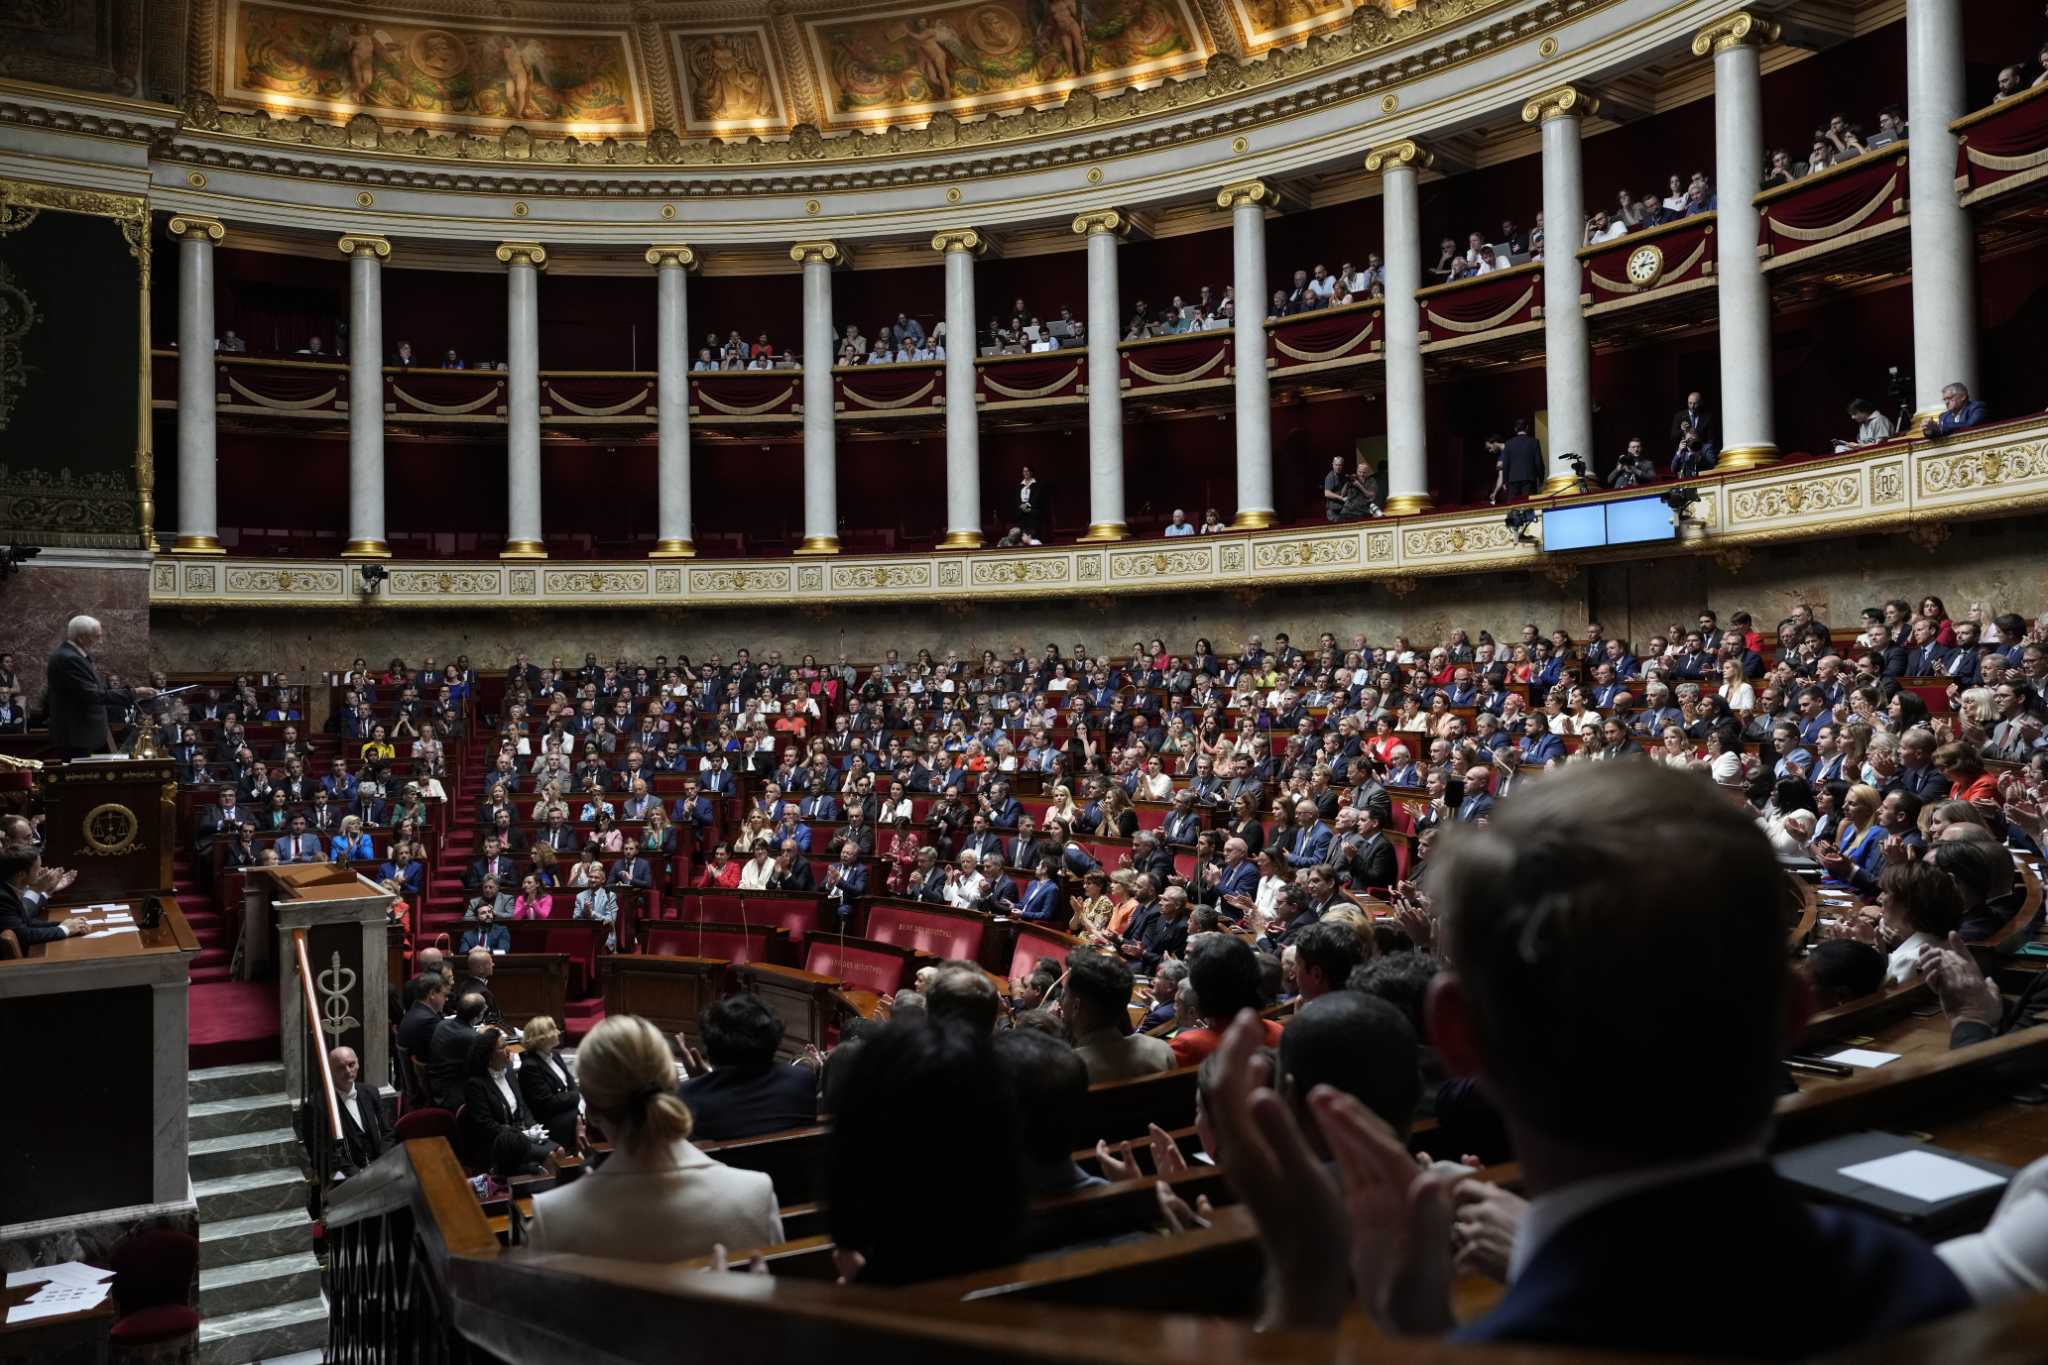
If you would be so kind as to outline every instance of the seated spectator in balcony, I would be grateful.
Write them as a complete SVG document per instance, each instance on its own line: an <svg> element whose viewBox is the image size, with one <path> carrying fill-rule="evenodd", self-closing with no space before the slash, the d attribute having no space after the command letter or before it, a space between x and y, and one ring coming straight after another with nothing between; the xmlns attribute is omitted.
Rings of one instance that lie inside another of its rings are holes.
<svg viewBox="0 0 2048 1365"><path fill-rule="evenodd" d="M413 349L409 341L401 341L391 363L396 368L414 368L417 363Z"/></svg>
<svg viewBox="0 0 2048 1365"><path fill-rule="evenodd" d="M227 354L245 354L248 348L246 340L241 337L230 327L216 343L217 352Z"/></svg>
<svg viewBox="0 0 2048 1365"><path fill-rule="evenodd" d="M765 371L775 367L775 359L772 349L761 349L761 343L756 343L755 347L750 349L745 368L751 371Z"/></svg>
<svg viewBox="0 0 2048 1365"><path fill-rule="evenodd" d="M1161 533L1168 538L1191 536L1197 532L1195 526L1187 521L1185 511L1180 508L1175 508L1171 520Z"/></svg>
<svg viewBox="0 0 2048 1365"><path fill-rule="evenodd" d="M1229 530L1228 524L1221 519L1218 509L1212 507L1206 510L1204 521L1199 528L1199 533L1204 535L1220 533Z"/></svg>
<svg viewBox="0 0 2048 1365"><path fill-rule="evenodd" d="M1769 164L1763 179L1762 188L1769 189L1780 185L1791 184L1798 178L1798 169L1787 150L1777 148L1770 153Z"/></svg>
<svg viewBox="0 0 2048 1365"><path fill-rule="evenodd" d="M1799 172L1802 178L1813 175L1825 170L1834 163L1834 145L1823 138L1818 138L1813 143L1807 160Z"/></svg>
<svg viewBox="0 0 2048 1365"><path fill-rule="evenodd" d="M1528 418L1516 418L1513 435L1504 443L1500 444L1497 459L1497 475L1493 496L1496 501L1503 495L1511 499L1522 499L1533 495L1543 480L1544 458L1541 446L1530 433Z"/></svg>
<svg viewBox="0 0 2048 1365"><path fill-rule="evenodd" d="M736 329L731 329L721 347L721 362L728 368L737 369L744 368L747 357L748 348Z"/></svg>
<svg viewBox="0 0 2048 1365"><path fill-rule="evenodd" d="M444 370L462 370L466 368L456 349L450 347L444 354L440 367Z"/></svg>
<svg viewBox="0 0 2048 1365"><path fill-rule="evenodd" d="M1625 235L1627 228L1626 223L1611 221L1605 211L1596 211L1588 223L1586 234L1586 244L1596 244L1610 241Z"/></svg>
<svg viewBox="0 0 2048 1365"><path fill-rule="evenodd" d="M1140 340L1153 335L1154 321L1146 301L1141 298L1134 303L1133 310L1124 335L1124 340Z"/></svg>
<svg viewBox="0 0 2048 1365"><path fill-rule="evenodd" d="M895 322L895 332L899 342L907 341L913 349L923 344L926 338L926 333L923 325L903 312L898 312Z"/></svg>
<svg viewBox="0 0 2048 1365"><path fill-rule="evenodd" d="M1309 274L1304 270L1295 270L1287 295L1287 314L1291 315L1306 311L1316 306L1310 285Z"/></svg>
<svg viewBox="0 0 2048 1365"><path fill-rule="evenodd" d="M1434 282L1443 283L1455 278L1460 255L1455 239L1447 237L1441 240L1439 260L1425 272Z"/></svg>
<svg viewBox="0 0 2048 1365"><path fill-rule="evenodd" d="M1833 150L1835 162L1839 162L1861 155L1866 149L1858 126L1848 121L1844 115L1838 113L1831 116L1828 126L1816 131L1816 141L1826 141Z"/></svg>
<svg viewBox="0 0 2048 1365"><path fill-rule="evenodd" d="M1339 281L1330 275L1323 264L1317 263L1312 269L1308 285L1308 290L1314 301L1308 306L1315 307L1328 307L1334 302L1339 289Z"/></svg>
<svg viewBox="0 0 2048 1365"><path fill-rule="evenodd" d="M310 337L305 345L298 350L298 355L316 359L324 359L328 357L321 336L315 335Z"/></svg>
<svg viewBox="0 0 2048 1365"><path fill-rule="evenodd" d="M1607 480L1608 486L1619 489L1636 487L1653 481L1657 477L1654 464L1644 451L1642 439L1632 438Z"/></svg>
<svg viewBox="0 0 2048 1365"><path fill-rule="evenodd" d="M1465 257L1467 269L1471 275L1482 275L1498 269L1505 269L1509 264L1508 259L1493 245L1485 242L1479 232L1469 234Z"/></svg>
<svg viewBox="0 0 2048 1365"><path fill-rule="evenodd" d="M1529 248L1528 235L1511 219L1503 219L1495 245L1503 253L1511 257L1526 253Z"/></svg>
<svg viewBox="0 0 2048 1365"><path fill-rule="evenodd" d="M1541 259L1544 253L1545 229L1543 214L1539 211L1535 216L1528 238L1528 248L1532 259Z"/></svg>
<svg viewBox="0 0 2048 1365"><path fill-rule="evenodd" d="M1862 144L1866 150L1872 150L1904 140L1907 134L1904 113L1896 106L1888 106L1879 112L1877 131Z"/></svg>
<svg viewBox="0 0 2048 1365"><path fill-rule="evenodd" d="M1662 200L1662 206L1671 214L1682 214L1685 208L1687 192L1685 181L1679 175L1673 174L1668 179L1667 191Z"/></svg>
<svg viewBox="0 0 2048 1365"><path fill-rule="evenodd" d="M1938 439L1979 426L1987 419L1983 402L1972 398L1966 385L1954 381L1942 389L1944 412L1923 424L1922 435L1928 439Z"/></svg>
<svg viewBox="0 0 2048 1365"><path fill-rule="evenodd" d="M1276 319L1288 316L1288 298L1287 291L1283 289L1276 289L1270 301L1267 316L1269 320Z"/></svg>
<svg viewBox="0 0 2048 1365"><path fill-rule="evenodd" d="M1717 206L1717 200L1711 180L1704 171L1695 171L1688 185L1684 215L1689 216L1699 213L1713 211Z"/></svg>
<svg viewBox="0 0 2048 1365"><path fill-rule="evenodd" d="M1994 96L1994 101L2008 99L2027 89L2024 67L2020 65L2010 65L1999 69ZM2044 68L2044 72L2048 72L2048 68Z"/></svg>
<svg viewBox="0 0 2048 1365"><path fill-rule="evenodd" d="M1617 192L1617 204L1612 216L1612 221L1621 224L1625 232L1643 226L1643 211L1640 204L1625 187Z"/></svg>
<svg viewBox="0 0 2048 1365"><path fill-rule="evenodd" d="M1663 209L1660 199L1648 198L1639 201L1636 225L1638 229L1657 227L1676 220L1676 216Z"/></svg>
<svg viewBox="0 0 2048 1365"><path fill-rule="evenodd" d="M1847 409L1848 416L1858 424L1857 436L1852 440L1837 440L1834 444L1837 451L1881 443L1892 439L1894 432L1890 419L1877 410L1865 399L1858 397L1851 401Z"/></svg>
<svg viewBox="0 0 2048 1365"><path fill-rule="evenodd" d="M894 353L885 339L878 337L875 342L865 361L866 365L879 365L893 363L894 359Z"/></svg>

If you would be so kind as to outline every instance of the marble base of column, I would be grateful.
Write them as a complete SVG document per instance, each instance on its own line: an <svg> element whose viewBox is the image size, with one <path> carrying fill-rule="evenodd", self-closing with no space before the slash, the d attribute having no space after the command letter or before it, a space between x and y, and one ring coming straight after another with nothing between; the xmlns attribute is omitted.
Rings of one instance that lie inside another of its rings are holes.
<svg viewBox="0 0 2048 1365"><path fill-rule="evenodd" d="M654 559L679 559L696 557L695 545L691 540L679 538L666 538L658 541L648 557Z"/></svg>
<svg viewBox="0 0 2048 1365"><path fill-rule="evenodd" d="M794 553L802 556L835 555L841 552L840 540L835 536L812 536L804 539Z"/></svg>
<svg viewBox="0 0 2048 1365"><path fill-rule="evenodd" d="M1719 453L1713 470L1718 472L1746 470L1775 464L1781 459L1781 453L1775 445L1749 445L1723 448Z"/></svg>
<svg viewBox="0 0 2048 1365"><path fill-rule="evenodd" d="M202 556L226 554L225 548L217 537L209 535L179 535L170 549L173 554Z"/></svg>
<svg viewBox="0 0 2048 1365"><path fill-rule="evenodd" d="M982 535L979 531L963 530L955 530L947 533L940 543L939 549L966 549L981 548L985 543Z"/></svg>
<svg viewBox="0 0 2048 1365"><path fill-rule="evenodd" d="M387 559L391 557L391 552L386 541L370 539L351 540L342 550L341 555L344 559Z"/></svg>
<svg viewBox="0 0 2048 1365"><path fill-rule="evenodd" d="M1389 496L1383 505L1383 513L1393 516L1418 514L1432 510L1434 505L1431 498L1423 494L1404 494Z"/></svg>
<svg viewBox="0 0 2048 1365"><path fill-rule="evenodd" d="M499 557L503 559L546 559L548 555L543 542L538 540L521 539L507 541Z"/></svg>
<svg viewBox="0 0 2048 1365"><path fill-rule="evenodd" d="M1126 523L1118 522L1092 523L1079 539L1084 542L1109 542L1118 541L1128 538L1129 530Z"/></svg>
<svg viewBox="0 0 2048 1365"><path fill-rule="evenodd" d="M1232 529L1268 529L1277 523L1275 513L1269 510L1246 510L1238 512L1231 523Z"/></svg>
<svg viewBox="0 0 2048 1365"><path fill-rule="evenodd" d="M1588 492L1593 488L1591 478L1568 473L1550 476L1541 487L1538 495L1547 497Z"/></svg>

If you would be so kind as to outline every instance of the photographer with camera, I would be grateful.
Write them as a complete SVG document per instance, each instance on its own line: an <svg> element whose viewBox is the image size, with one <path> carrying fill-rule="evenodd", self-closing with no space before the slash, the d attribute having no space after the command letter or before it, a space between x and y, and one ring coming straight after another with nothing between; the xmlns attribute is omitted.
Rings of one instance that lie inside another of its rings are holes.
<svg viewBox="0 0 2048 1365"><path fill-rule="evenodd" d="M1653 481L1656 476L1654 464L1646 454L1640 437L1630 439L1625 451L1608 477L1607 484L1610 488L1623 489L1636 487Z"/></svg>
<svg viewBox="0 0 2048 1365"><path fill-rule="evenodd" d="M1718 450L1718 430L1715 418L1704 410L1701 394L1696 391L1688 394L1685 407L1671 419L1670 441L1673 448L1672 469L1674 476L1682 478L1692 477L1713 467Z"/></svg>

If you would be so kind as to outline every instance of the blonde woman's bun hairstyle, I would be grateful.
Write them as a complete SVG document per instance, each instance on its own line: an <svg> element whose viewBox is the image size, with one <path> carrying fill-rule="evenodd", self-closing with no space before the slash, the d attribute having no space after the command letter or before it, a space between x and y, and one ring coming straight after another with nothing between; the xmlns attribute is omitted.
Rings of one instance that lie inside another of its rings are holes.
<svg viewBox="0 0 2048 1365"><path fill-rule="evenodd" d="M693 1116L676 1092L674 1060L667 1037L646 1019L631 1015L607 1016L583 1040L576 1050L576 1076L588 1110L608 1136L627 1149L643 1151L666 1147L692 1134Z"/></svg>

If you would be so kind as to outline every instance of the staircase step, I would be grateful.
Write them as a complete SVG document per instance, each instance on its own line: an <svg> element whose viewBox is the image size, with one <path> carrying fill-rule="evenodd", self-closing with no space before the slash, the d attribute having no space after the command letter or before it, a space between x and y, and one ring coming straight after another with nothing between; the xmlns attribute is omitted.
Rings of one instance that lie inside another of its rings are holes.
<svg viewBox="0 0 2048 1365"><path fill-rule="evenodd" d="M209 1268L203 1266L199 1272L200 1308L203 1317L240 1313L270 1305L317 1298L321 1292L319 1262L308 1249L287 1255Z"/></svg>
<svg viewBox="0 0 2048 1365"><path fill-rule="evenodd" d="M301 1157L301 1147L294 1133L289 1126L235 1133L192 1141L189 1146L189 1169L194 1179L210 1179L233 1174L251 1173L282 1167L296 1170Z"/></svg>
<svg viewBox="0 0 2048 1365"><path fill-rule="evenodd" d="M328 1340L327 1308L324 1299L314 1297L219 1317L207 1317L200 1326L196 1359L199 1365L241 1365L323 1348Z"/></svg>
<svg viewBox="0 0 2048 1365"><path fill-rule="evenodd" d="M282 1095L285 1091L285 1070L280 1062L254 1062L193 1070L189 1075L188 1091L190 1102L201 1103L230 1098L264 1095Z"/></svg>
<svg viewBox="0 0 2048 1365"><path fill-rule="evenodd" d="M223 1266L308 1251L312 1244L312 1223L303 1204L288 1209L248 1215L200 1225L201 1264L206 1267Z"/></svg>
<svg viewBox="0 0 2048 1365"><path fill-rule="evenodd" d="M241 1217L305 1208L307 1197L305 1175L297 1169L280 1168L193 1181L193 1192L202 1226Z"/></svg>
<svg viewBox="0 0 2048 1365"><path fill-rule="evenodd" d="M289 1127L291 1122L291 1106L289 1097L283 1094L268 1094L194 1103L188 1107L189 1137L194 1140Z"/></svg>
<svg viewBox="0 0 2048 1365"><path fill-rule="evenodd" d="M228 981L232 979L231 967L224 963L220 965L191 969L189 980L194 984Z"/></svg>

